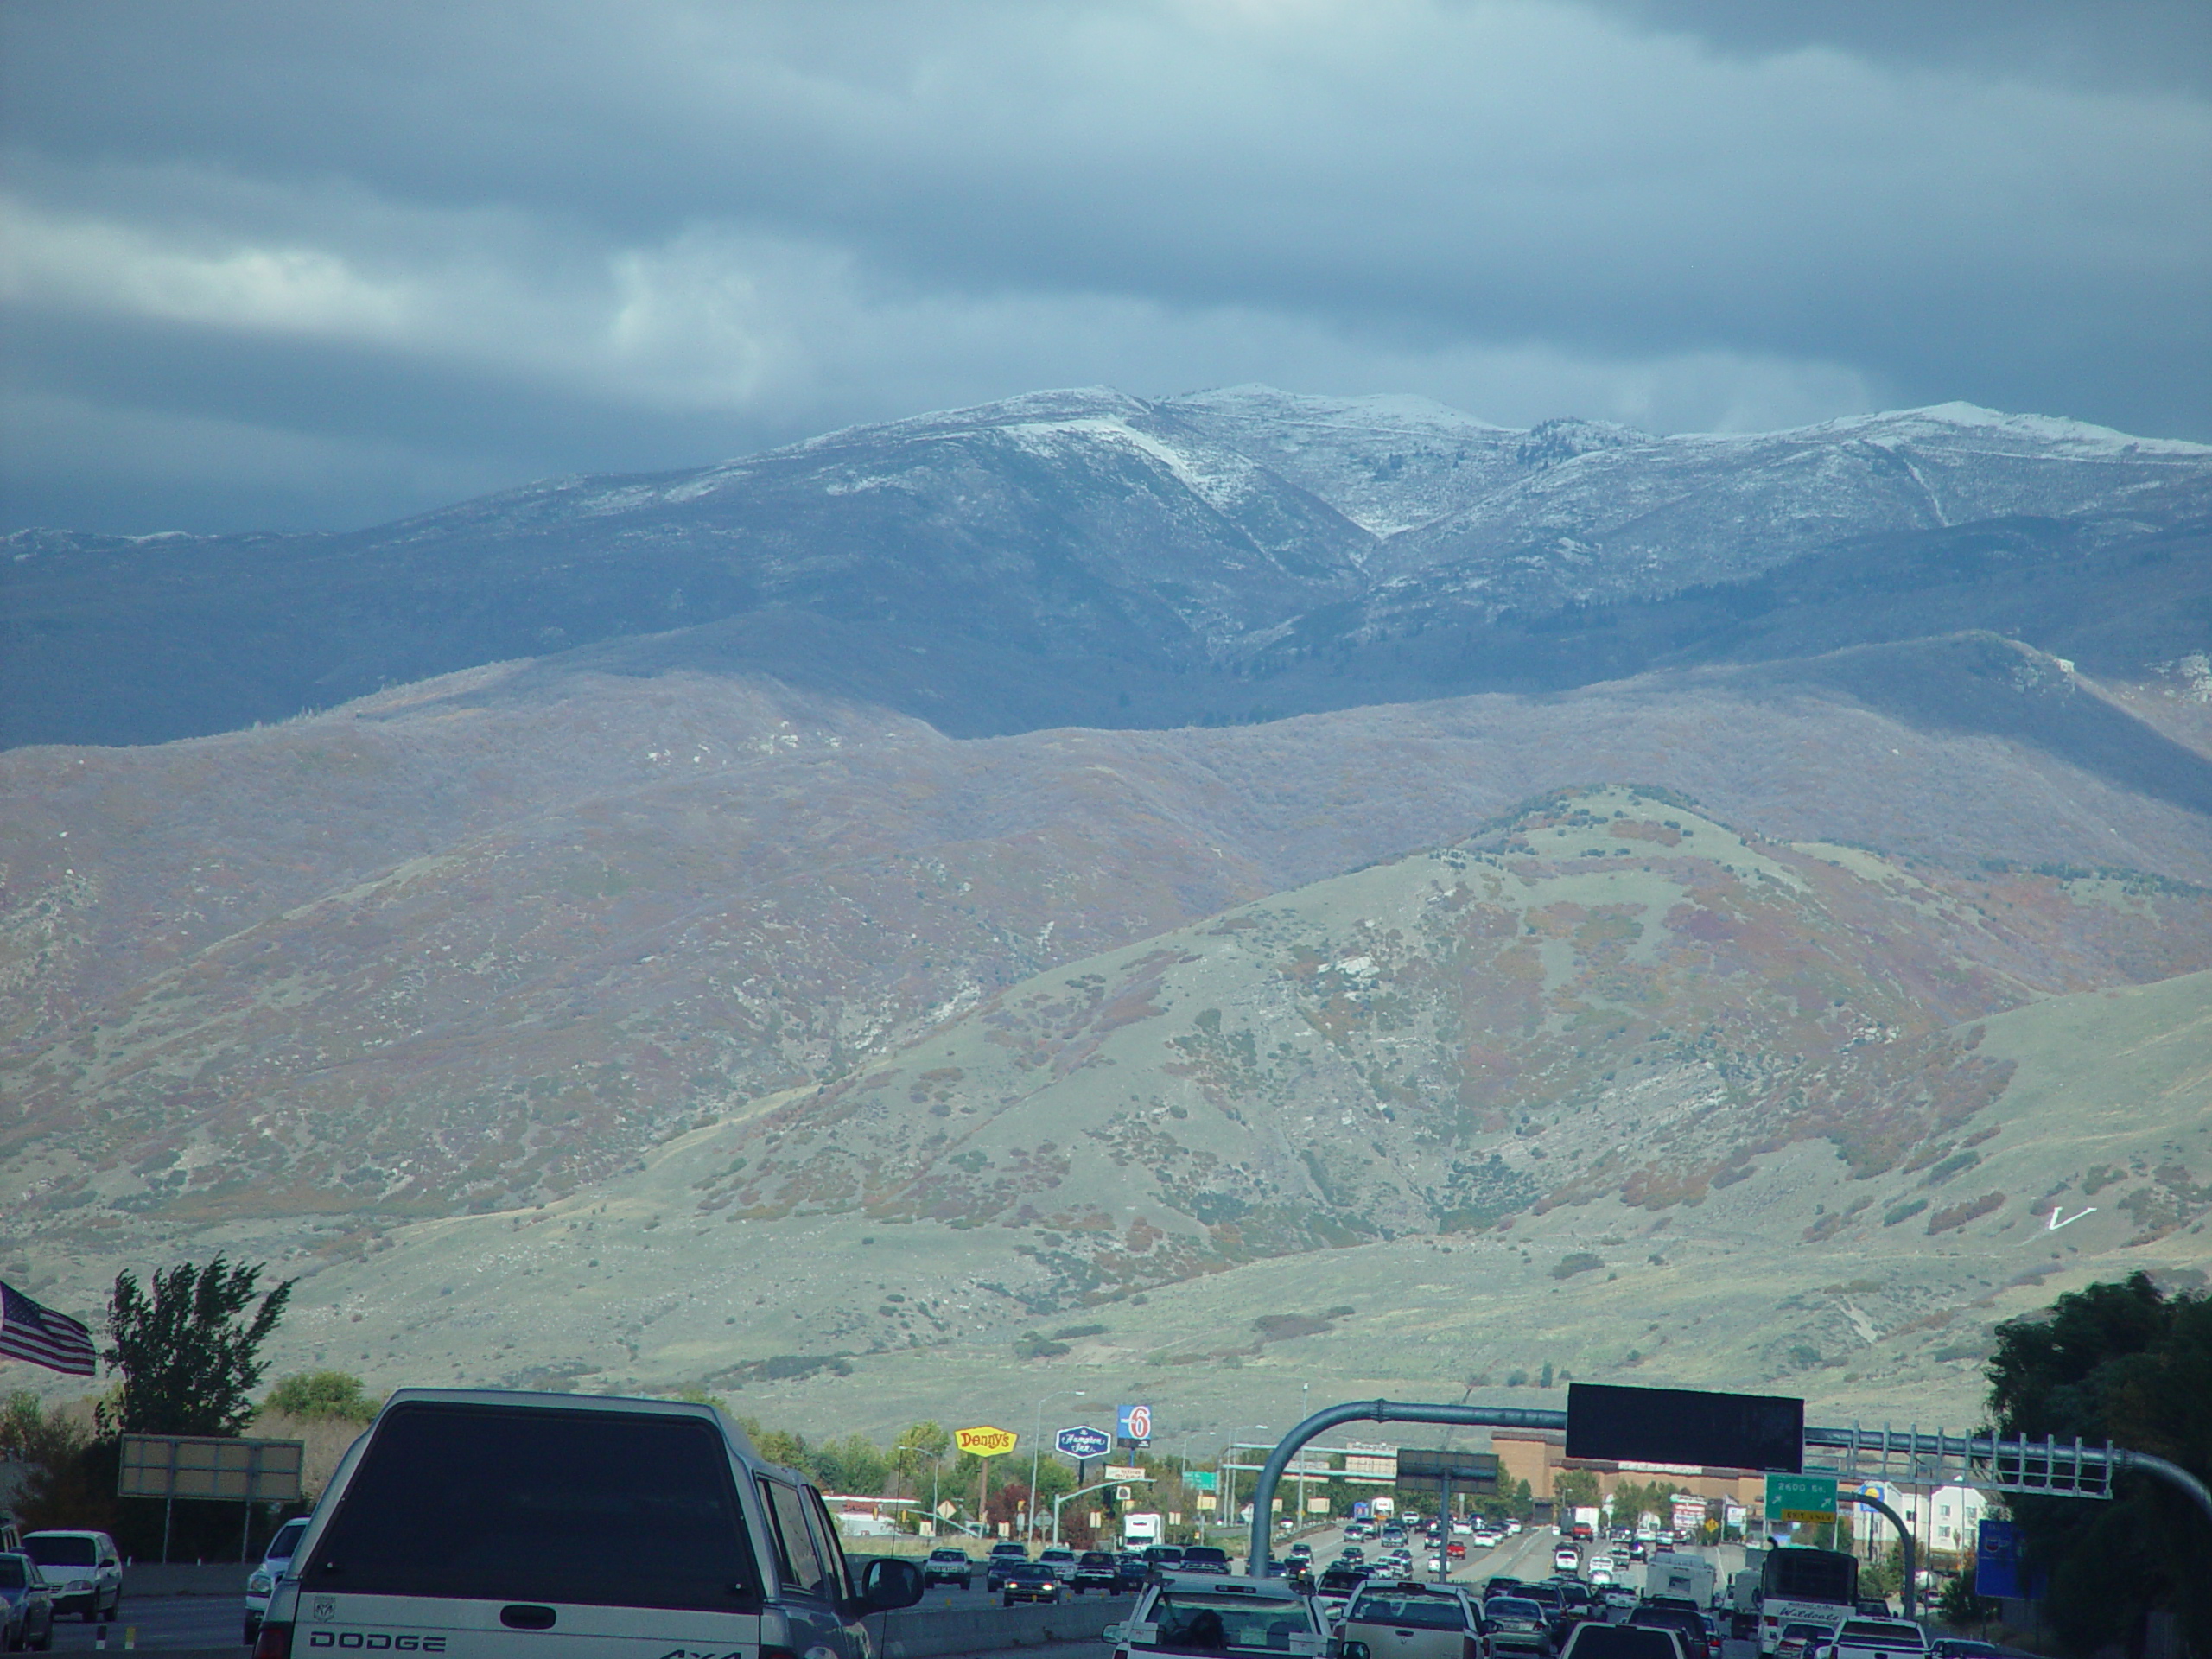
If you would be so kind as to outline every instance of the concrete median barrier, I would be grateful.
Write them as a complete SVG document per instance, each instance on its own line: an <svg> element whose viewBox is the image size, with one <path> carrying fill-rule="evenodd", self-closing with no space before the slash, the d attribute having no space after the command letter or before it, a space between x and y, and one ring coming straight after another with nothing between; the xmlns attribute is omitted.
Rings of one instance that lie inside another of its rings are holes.
<svg viewBox="0 0 2212 1659"><path fill-rule="evenodd" d="M1125 1596L1046 1605L1026 1604L1012 1608L992 1606L924 1611L908 1610L882 1616L876 1644L880 1659L939 1659L944 1656L992 1649L1009 1649L1099 1639L1105 1624L1128 1618L1135 1598Z"/></svg>

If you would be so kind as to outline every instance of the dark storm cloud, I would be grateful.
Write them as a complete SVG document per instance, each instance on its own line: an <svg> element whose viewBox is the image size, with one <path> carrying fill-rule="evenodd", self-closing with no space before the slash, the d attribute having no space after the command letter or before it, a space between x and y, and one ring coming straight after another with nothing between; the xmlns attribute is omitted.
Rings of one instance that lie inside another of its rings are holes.
<svg viewBox="0 0 2212 1659"><path fill-rule="evenodd" d="M2212 436L2205 32L2196 7L2058 8L1623 0L1605 5L1132 0L1132 3L141 7L19 3L5 10L10 518L111 525L354 521L557 470L676 467L823 428L1050 385L1103 380L1148 393L1255 378L1308 391L1421 391L1497 420L1583 412L1667 428L1770 425L1952 397L2180 435Z"/></svg>
<svg viewBox="0 0 2212 1659"><path fill-rule="evenodd" d="M2121 89L2172 88L2203 94L2212 91L2212 10L2199 0L2107 0L2095 5L2069 0L1604 0L1610 9L1649 25L1686 31L1719 50L1758 56L1819 46L1847 50L1897 67L1935 67L1984 77L2024 74L2063 83Z"/></svg>

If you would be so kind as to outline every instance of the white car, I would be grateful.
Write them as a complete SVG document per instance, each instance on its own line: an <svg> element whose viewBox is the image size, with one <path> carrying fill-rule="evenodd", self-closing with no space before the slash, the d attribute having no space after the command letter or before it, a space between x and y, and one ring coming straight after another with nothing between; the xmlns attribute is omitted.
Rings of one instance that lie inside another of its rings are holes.
<svg viewBox="0 0 2212 1659"><path fill-rule="evenodd" d="M1145 1659L1145 1656L1258 1649L1282 1655L1319 1656L1327 1649L1328 1634L1313 1602L1282 1580L1167 1573L1144 1590L1128 1621L1106 1625L1102 1636L1113 1648L1114 1659Z"/></svg>
<svg viewBox="0 0 2212 1659"><path fill-rule="evenodd" d="M1929 1647L1925 1633L1918 1624L1899 1620L1853 1619L1846 1621L1835 1634L1830 1652L1834 1659L1926 1659Z"/></svg>
<svg viewBox="0 0 2212 1659"><path fill-rule="evenodd" d="M1572 1544L1563 1543L1555 1548L1554 1554L1554 1567L1559 1573L1575 1573L1581 1566L1580 1551Z"/></svg>
<svg viewBox="0 0 2212 1659"><path fill-rule="evenodd" d="M249 1578L245 1595L245 1643L252 1645L262 1624L276 1582L281 1580L309 1522L304 1516L284 1522L269 1541L263 1560Z"/></svg>
<svg viewBox="0 0 2212 1659"><path fill-rule="evenodd" d="M86 1530L43 1530L23 1535L21 1550L35 1562L51 1591L54 1615L57 1618L67 1611L79 1611L86 1623L105 1623L119 1611L122 1592L122 1563L113 1539L105 1532Z"/></svg>

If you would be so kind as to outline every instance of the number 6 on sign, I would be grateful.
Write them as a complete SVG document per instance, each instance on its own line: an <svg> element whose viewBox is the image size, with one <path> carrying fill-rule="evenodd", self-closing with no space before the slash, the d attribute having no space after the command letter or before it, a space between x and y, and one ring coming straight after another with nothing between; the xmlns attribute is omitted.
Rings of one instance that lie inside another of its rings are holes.
<svg viewBox="0 0 2212 1659"><path fill-rule="evenodd" d="M1118 1408L1118 1433L1121 1439L1132 1441L1147 1441L1152 1437L1152 1418L1149 1405L1126 1405Z"/></svg>

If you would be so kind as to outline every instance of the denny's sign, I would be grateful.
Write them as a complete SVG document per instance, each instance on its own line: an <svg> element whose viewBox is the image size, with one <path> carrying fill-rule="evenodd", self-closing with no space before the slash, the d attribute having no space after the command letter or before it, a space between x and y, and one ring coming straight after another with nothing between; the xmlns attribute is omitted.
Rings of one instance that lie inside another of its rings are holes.
<svg viewBox="0 0 2212 1659"><path fill-rule="evenodd" d="M1018 1437L1014 1432L987 1426L957 1429L954 1438L957 1450L982 1458L989 1458L1010 1452L1014 1447Z"/></svg>

